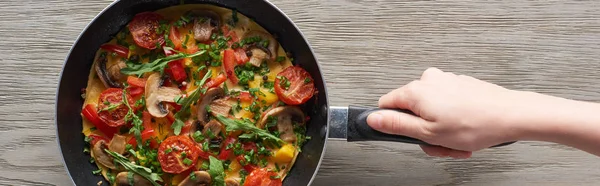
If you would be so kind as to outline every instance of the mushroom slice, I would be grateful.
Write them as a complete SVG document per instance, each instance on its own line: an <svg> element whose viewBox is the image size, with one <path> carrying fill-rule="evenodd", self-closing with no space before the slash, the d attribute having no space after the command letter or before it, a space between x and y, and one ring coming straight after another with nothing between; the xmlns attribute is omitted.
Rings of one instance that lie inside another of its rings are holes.
<svg viewBox="0 0 600 186"><path fill-rule="evenodd" d="M103 140L102 140L95 143L92 149L94 156L95 160L104 166L111 169L116 169L116 166L114 165L112 156L105 152L104 149L108 148L107 147L106 142Z"/></svg>
<svg viewBox="0 0 600 186"><path fill-rule="evenodd" d="M239 182L237 180L230 178L225 180L225 185L228 186L239 186Z"/></svg>
<svg viewBox="0 0 600 186"><path fill-rule="evenodd" d="M249 40L254 42L248 44L245 48L246 52L250 58L250 63L253 65L258 67L263 61L268 60L272 61L275 60L277 54L278 44L277 40L268 33L261 31L250 31L244 35L243 40Z"/></svg>
<svg viewBox="0 0 600 186"><path fill-rule="evenodd" d="M125 152L126 146L126 137L118 134L115 134L111 140L108 146L108 148L109 150L117 153L122 154Z"/></svg>
<svg viewBox="0 0 600 186"><path fill-rule="evenodd" d="M211 178L209 173L205 171L195 171L187 177L181 182L177 185L180 186L209 186L211 182Z"/></svg>
<svg viewBox="0 0 600 186"><path fill-rule="evenodd" d="M298 107L292 106L280 106L282 107L277 107L270 110L263 116L259 123L259 128L264 128L267 122L275 119L277 124L276 123L277 128L280 133L280 138L288 143L292 143L296 141L296 137L293 130L293 122L303 125L305 124L305 116L303 112Z"/></svg>
<svg viewBox="0 0 600 186"><path fill-rule="evenodd" d="M166 116L170 112L162 102L175 102L175 98L182 96L182 92L178 88L170 87L161 87L161 79L159 73L152 73L148 78L146 82L145 89L146 102L146 106L149 112L152 116L161 118Z"/></svg>
<svg viewBox="0 0 600 186"><path fill-rule="evenodd" d="M216 116L221 115L225 116L229 115L230 109L231 111L232 106L228 99L229 98L222 98L215 100L209 104L210 111L212 115L216 117Z"/></svg>
<svg viewBox="0 0 600 186"><path fill-rule="evenodd" d="M196 107L198 120L203 127L207 122L209 121L208 114L206 107L210 105L213 101L224 96L225 94L223 89L219 87L215 87L208 90L207 90L202 99ZM196 128L191 128L194 129Z"/></svg>
<svg viewBox="0 0 600 186"><path fill-rule="evenodd" d="M216 29L220 28L221 22L221 18L216 12L209 10L200 9L188 11L185 15L187 15L190 19L194 20L193 27L194 39L200 42L204 42L205 41L210 40L212 33L216 31Z"/></svg>
<svg viewBox="0 0 600 186"><path fill-rule="evenodd" d="M211 120L211 121L207 123L204 127L203 131L203 134L208 134L209 130L214 136L219 136L219 135L223 128L223 125L219 122L215 120Z"/></svg>
<svg viewBox="0 0 600 186"><path fill-rule="evenodd" d="M123 68L127 66L126 65L124 61L119 59L116 63L108 65L108 58L105 53L100 53L102 54L99 54L96 62L94 67L97 74L104 86L108 88L112 87L117 88L122 88L122 86L118 81L122 80L125 76L119 71Z"/></svg>
<svg viewBox="0 0 600 186"><path fill-rule="evenodd" d="M132 173L130 174L133 174L132 177L133 180L130 180L129 176L129 172L121 172L119 173L118 173L115 179L115 186L152 186L152 183L146 179L141 176L137 174ZM132 183L134 184L129 184Z"/></svg>

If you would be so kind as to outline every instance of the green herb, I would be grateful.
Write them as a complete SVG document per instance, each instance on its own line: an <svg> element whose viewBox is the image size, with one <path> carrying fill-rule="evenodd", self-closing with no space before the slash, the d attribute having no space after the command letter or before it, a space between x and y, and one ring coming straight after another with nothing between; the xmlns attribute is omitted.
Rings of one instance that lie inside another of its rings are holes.
<svg viewBox="0 0 600 186"><path fill-rule="evenodd" d="M134 104L136 107L145 106L145 95L141 95L143 96L138 100L137 100L135 104Z"/></svg>
<svg viewBox="0 0 600 186"><path fill-rule="evenodd" d="M142 132L143 130L143 125L142 127L143 122L139 117L139 116L134 113L133 110L129 104L127 97L127 92L124 88L122 96L122 103L126 105L128 109L128 111L124 118L125 121L132 121L133 125L134 125L129 131L129 133L133 133L136 139L137 144L138 148L142 148L141 130Z"/></svg>
<svg viewBox="0 0 600 186"><path fill-rule="evenodd" d="M103 170L100 169L92 171L93 174L95 175L99 175L102 171Z"/></svg>
<svg viewBox="0 0 600 186"><path fill-rule="evenodd" d="M261 92L259 88L250 88L249 91L250 94L255 97L259 97L257 96L260 95L266 97L266 95L265 94Z"/></svg>
<svg viewBox="0 0 600 186"><path fill-rule="evenodd" d="M155 173L152 172L152 170L146 167L138 165L135 164L130 162L127 158L115 152L113 152L107 149L104 150L113 157L113 161L121 165L127 170L139 175L143 177L152 183L152 185L156 186L160 186L161 185L157 183L157 181L161 182L163 181L159 175Z"/></svg>
<svg viewBox="0 0 600 186"><path fill-rule="evenodd" d="M202 150L205 151L205 152L211 150L209 149L209 145L208 141L204 141L202 145Z"/></svg>
<svg viewBox="0 0 600 186"><path fill-rule="evenodd" d="M226 130L229 131L233 131L237 130L249 132L254 133L265 140L271 141L276 143L278 145L283 144L283 140L271 134L267 131L261 129L255 126L254 124L247 120L237 120L239 119L234 120L220 115L216 117L221 123L222 123L226 126Z"/></svg>
<svg viewBox="0 0 600 186"><path fill-rule="evenodd" d="M95 127L91 127L90 130L92 132L98 129Z"/></svg>
<svg viewBox="0 0 600 186"><path fill-rule="evenodd" d="M88 147L84 147L83 153L87 153L85 154L90 153L90 151Z"/></svg>
<svg viewBox="0 0 600 186"><path fill-rule="evenodd" d="M262 84L263 87L270 90L269 91L269 92L274 93L275 93L274 90L274 82L268 81L264 81Z"/></svg>
<svg viewBox="0 0 600 186"><path fill-rule="evenodd" d="M270 176L271 179L278 179L282 177L279 175L273 175L275 176Z"/></svg>
<svg viewBox="0 0 600 186"><path fill-rule="evenodd" d="M191 180L195 180L194 181L197 179L196 174L193 173L195 172L191 172L189 176Z"/></svg>
<svg viewBox="0 0 600 186"><path fill-rule="evenodd" d="M304 84L307 84L311 82L311 79L307 77L306 79L305 77Z"/></svg>
<svg viewBox="0 0 600 186"><path fill-rule="evenodd" d="M272 152L268 149L263 146L259 143L257 143L258 154L261 155L268 156L272 156Z"/></svg>
<svg viewBox="0 0 600 186"><path fill-rule="evenodd" d="M190 106L200 98L201 88L197 88L195 91L190 94L191 95L180 100L180 102L182 106L179 112L178 112L174 115L175 119L171 127L172 128L174 129L174 133L175 135L179 135L184 124L183 120L182 118L185 114L190 112ZM198 87L201 87L211 75L213 71L209 70L200 82Z"/></svg>
<svg viewBox="0 0 600 186"><path fill-rule="evenodd" d="M286 90L289 89L289 88L291 84L285 76L278 76L276 77L280 80L279 85Z"/></svg>
<svg viewBox="0 0 600 186"><path fill-rule="evenodd" d="M173 149L171 148L169 148L164 151L165 154L170 154L168 153L172 152Z"/></svg>
<svg viewBox="0 0 600 186"><path fill-rule="evenodd" d="M184 41L182 44L182 48L185 49L187 49L187 44L189 39L189 35L186 34Z"/></svg>
<svg viewBox="0 0 600 186"><path fill-rule="evenodd" d="M231 26L234 27L235 27L236 23L240 20L239 19L237 15L237 10L232 10L231 20L230 18L227 23Z"/></svg>
<svg viewBox="0 0 600 186"><path fill-rule="evenodd" d="M197 142L202 142L200 141L204 140L204 136L203 136L201 131L197 131L192 134L193 139Z"/></svg>
<svg viewBox="0 0 600 186"><path fill-rule="evenodd" d="M212 67L217 67L221 66L222 62L218 61L215 61L211 62L211 64Z"/></svg>
<svg viewBox="0 0 600 186"><path fill-rule="evenodd" d="M276 62L282 62L287 58L284 56L279 56L276 58Z"/></svg>
<svg viewBox="0 0 600 186"><path fill-rule="evenodd" d="M234 150L233 149L234 155L236 155L237 156L243 154L245 152L240 143L236 143L233 148Z"/></svg>
<svg viewBox="0 0 600 186"><path fill-rule="evenodd" d="M192 160L188 158L184 158L186 159L183 159L183 163L186 165L188 165L188 166L192 164Z"/></svg>
<svg viewBox="0 0 600 186"><path fill-rule="evenodd" d="M259 165L261 167L266 167L267 163L268 165L268 160L266 158L262 158L261 160L260 158Z"/></svg>
<svg viewBox="0 0 600 186"><path fill-rule="evenodd" d="M90 158L89 161L89 162L93 164L94 162L95 164L95 159L94 158Z"/></svg>
<svg viewBox="0 0 600 186"><path fill-rule="evenodd" d="M244 170L240 170L239 174L240 174L241 179L240 181L240 185L244 185L245 180L247 175L248 175L248 172Z"/></svg>
<svg viewBox="0 0 600 186"><path fill-rule="evenodd" d="M99 110L98 112L107 111L111 111L117 108L122 105L122 103L119 103L110 105L109 106Z"/></svg>
<svg viewBox="0 0 600 186"><path fill-rule="evenodd" d="M108 180L110 184L111 186L113 182L114 184L115 179L116 179L114 175L109 171L107 171L106 174L107 178L108 176Z"/></svg>
<svg viewBox="0 0 600 186"><path fill-rule="evenodd" d="M129 171L127 175L127 180L128 178L129 185L135 185L134 182L134 176L133 172Z"/></svg>
<svg viewBox="0 0 600 186"><path fill-rule="evenodd" d="M212 185L214 185L221 186L225 184L224 180L225 174L222 162L216 158L212 156L210 156L209 159L210 164L210 168L207 172L211 175L212 181Z"/></svg>
<svg viewBox="0 0 600 186"><path fill-rule="evenodd" d="M206 170L210 169L209 168L209 162L207 161L203 161L201 167L201 169Z"/></svg>
<svg viewBox="0 0 600 186"><path fill-rule="evenodd" d="M280 168L278 164L276 163L274 163L275 169L276 172L280 172Z"/></svg>
<svg viewBox="0 0 600 186"><path fill-rule="evenodd" d="M249 141L254 141L252 140L256 139L256 135L252 133L243 133L245 134L240 134L242 135L238 136L239 139Z"/></svg>
<svg viewBox="0 0 600 186"><path fill-rule="evenodd" d="M254 80L254 71L251 69L244 68L240 66L236 66L238 67L235 67L235 73L239 80L238 84L241 85L248 85L248 82Z"/></svg>
<svg viewBox="0 0 600 186"><path fill-rule="evenodd" d="M301 148L306 142L307 141L311 139L310 136L306 136L306 128L303 126L299 125L295 125L294 130L294 132L296 136L297 140L296 141L297 144L296 145L298 148L299 152L301 152Z"/></svg>
<svg viewBox="0 0 600 186"><path fill-rule="evenodd" d="M167 56L163 58L159 58L151 62L147 63L140 64L130 63L126 63L126 67L121 69L121 73L128 75L135 75L140 76L147 72L159 71L162 72L167 64L172 61L178 60L186 58L192 58L203 54L207 51L202 50L197 52L193 54L178 53L173 55Z"/></svg>

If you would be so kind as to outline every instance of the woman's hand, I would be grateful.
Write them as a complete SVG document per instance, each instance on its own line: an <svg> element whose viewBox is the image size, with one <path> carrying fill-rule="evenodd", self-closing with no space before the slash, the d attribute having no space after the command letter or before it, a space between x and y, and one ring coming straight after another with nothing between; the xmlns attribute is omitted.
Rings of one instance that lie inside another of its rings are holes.
<svg viewBox="0 0 600 186"><path fill-rule="evenodd" d="M371 114L366 121L374 129L387 133L413 137L438 146L420 146L428 155L442 157L467 158L471 156L471 152L517 139L520 131L511 126L504 117L525 101L522 93L508 89L467 76L444 72L435 68L429 68L424 72L419 80L414 81L381 97L379 101L379 108L398 108L411 110L419 117L392 111L381 111Z"/></svg>

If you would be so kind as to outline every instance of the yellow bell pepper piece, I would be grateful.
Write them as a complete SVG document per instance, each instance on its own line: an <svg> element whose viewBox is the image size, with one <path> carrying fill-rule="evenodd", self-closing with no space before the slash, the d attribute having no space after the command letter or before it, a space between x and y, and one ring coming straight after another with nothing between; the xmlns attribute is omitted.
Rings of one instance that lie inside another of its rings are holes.
<svg viewBox="0 0 600 186"><path fill-rule="evenodd" d="M290 144L285 144L287 145L282 146L275 154L273 158L274 161L278 163L287 163L291 162L294 156L296 150L294 146Z"/></svg>

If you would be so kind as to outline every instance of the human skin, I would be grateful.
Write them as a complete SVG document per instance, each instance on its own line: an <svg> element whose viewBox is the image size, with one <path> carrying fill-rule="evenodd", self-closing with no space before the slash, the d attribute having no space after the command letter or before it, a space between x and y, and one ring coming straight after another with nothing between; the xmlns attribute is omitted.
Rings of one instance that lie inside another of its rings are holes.
<svg viewBox="0 0 600 186"><path fill-rule="evenodd" d="M445 72L435 68L429 68L423 72L421 78L383 95L379 100L379 108L398 108L411 110L418 116L387 110L375 112L368 116L367 123L374 129L385 133L408 136L419 139L436 146L421 146L425 153L431 156L459 158L470 158L473 152L499 144L512 141L541 141L552 142L566 145L600 156L600 122L600 104L573 100L526 91L512 90L468 76Z"/></svg>

